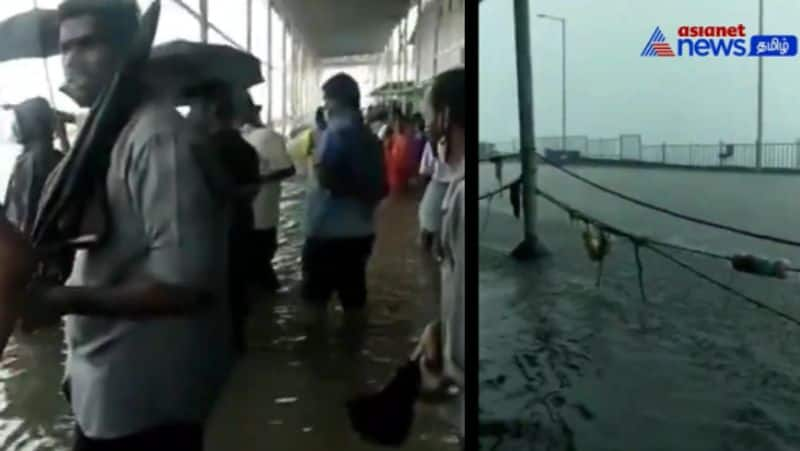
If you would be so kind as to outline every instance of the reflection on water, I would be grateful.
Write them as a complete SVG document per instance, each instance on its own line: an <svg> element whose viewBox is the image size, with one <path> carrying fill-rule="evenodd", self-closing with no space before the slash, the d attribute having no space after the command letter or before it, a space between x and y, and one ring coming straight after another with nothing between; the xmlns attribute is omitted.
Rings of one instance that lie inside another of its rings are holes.
<svg viewBox="0 0 800 451"><path fill-rule="evenodd" d="M62 375L62 336L59 329L25 337L17 336L13 337L6 350L0 372L0 431L0 450L64 450L72 429L72 424L68 408L60 392L60 383Z"/></svg>
<svg viewBox="0 0 800 451"><path fill-rule="evenodd" d="M609 450L791 450L800 442L797 413L800 409L800 329L715 288L649 252L642 251L646 300L640 296L632 244L621 239L614 241L599 287L595 286L596 267L589 262L580 241L581 227L571 225L565 214L542 202L538 225L540 235L554 256L533 265L517 265L493 249L511 248L520 235L521 226L509 216L495 216L481 238L480 309L480 391L482 443L496 449ZM689 214L787 238L796 237L800 222L796 207L800 189L795 176L747 174L713 174L664 169L582 168L579 172L606 185ZM800 261L800 251L681 222L617 201L572 181L550 169L539 170L542 189L610 223L660 239L730 253L742 250ZM724 263L682 254L675 255L713 277L794 316L800 316L797 299L798 277L783 281L761 279L731 271ZM494 185L491 168L481 168L481 191Z"/></svg>
<svg viewBox="0 0 800 451"><path fill-rule="evenodd" d="M437 315L438 307L431 285L436 274L422 273L420 255L413 244L416 231L416 202L408 197L387 201L379 214L381 225L369 271L370 316L368 322L346 321L338 305L331 303L331 315L322 327L310 328L297 300L302 240L302 214L304 191L301 183L286 183L281 204L280 245L273 265L286 288L274 296L252 293L256 301L249 331L250 351L237 366L209 426L208 447L209 451L280 449L284 451L334 449L353 451L372 449L351 433L345 416L344 403L353 394L370 388L377 389L407 355L424 324ZM63 350L60 330L33 336L12 338L0 370L0 450L69 450L72 424L68 408L59 391L62 374ZM452 431L445 419L452 416L451 405L419 406L415 430L406 449L426 451L454 449Z"/></svg>
<svg viewBox="0 0 800 451"><path fill-rule="evenodd" d="M337 303L331 303L329 315L323 321L301 308L294 288L274 299L258 301L249 333L253 351L248 354L234 372L231 383L216 412L209 435L209 449L259 450L272 446L288 451L335 449L354 451L380 450L364 443L350 431L344 408L346 400L358 392L376 389L389 378L400 362L406 358L425 323L437 316L438 308L432 289L432 275L421 272L420 252L413 245L416 233L416 202L406 197L388 200L379 211L379 230L368 276L369 318L365 323L359 318L346 318ZM420 406L411 439L404 449L426 451L455 449L453 430L444 419L453 417L452 404ZM299 246L299 228L285 227L286 240Z"/></svg>

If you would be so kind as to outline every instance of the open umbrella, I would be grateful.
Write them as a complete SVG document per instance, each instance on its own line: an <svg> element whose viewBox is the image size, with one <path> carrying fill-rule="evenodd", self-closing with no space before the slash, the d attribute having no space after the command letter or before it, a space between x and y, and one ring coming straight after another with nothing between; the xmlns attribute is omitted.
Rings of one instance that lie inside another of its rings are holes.
<svg viewBox="0 0 800 451"><path fill-rule="evenodd" d="M42 58L49 92L50 103L55 107L55 101L49 69L44 59L60 53L58 11L51 9L35 9L18 14L0 22L0 62L29 58ZM63 122L58 121L56 131L63 150L67 151L69 146Z"/></svg>
<svg viewBox="0 0 800 451"><path fill-rule="evenodd" d="M104 183L109 164L110 152L119 134L141 101L141 78L151 50L160 14L160 0L155 0L142 17L134 42L125 60L112 81L92 107L88 117L77 138L73 149L62 161L49 178L42 195L32 235L33 243L38 249L59 248L66 241L96 244L107 234L108 218L106 208Z"/></svg>
<svg viewBox="0 0 800 451"><path fill-rule="evenodd" d="M35 9L18 14L0 22L0 62L26 58L46 58L59 53L58 22L58 11L49 9Z"/></svg>
<svg viewBox="0 0 800 451"><path fill-rule="evenodd" d="M230 46L210 44L181 40L177 40L155 46L152 51L145 72L145 81L151 89L161 94L180 98L188 88L210 82L218 81L245 89L264 81L261 71L261 61L253 55Z"/></svg>

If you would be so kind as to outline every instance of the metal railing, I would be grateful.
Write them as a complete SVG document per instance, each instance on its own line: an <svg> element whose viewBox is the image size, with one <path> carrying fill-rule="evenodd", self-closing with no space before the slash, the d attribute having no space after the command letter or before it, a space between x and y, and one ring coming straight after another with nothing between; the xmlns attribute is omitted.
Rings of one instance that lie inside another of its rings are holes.
<svg viewBox="0 0 800 451"><path fill-rule="evenodd" d="M698 167L758 168L755 143L679 144L643 144L640 134L626 134L613 138L590 138L584 135L576 136L568 136L566 142L567 150L578 151L582 160L638 162L654 165ZM800 169L800 140L793 143L763 143L761 167L767 169ZM481 159L494 155L514 157L520 149L517 142L493 143L481 146ZM561 149L561 136L536 137L536 150L543 154L548 149Z"/></svg>

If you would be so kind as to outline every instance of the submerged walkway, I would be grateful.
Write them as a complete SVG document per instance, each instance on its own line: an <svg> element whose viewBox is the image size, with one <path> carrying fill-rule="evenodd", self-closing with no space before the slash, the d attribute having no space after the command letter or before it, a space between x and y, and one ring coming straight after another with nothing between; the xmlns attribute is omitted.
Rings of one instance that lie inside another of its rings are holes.
<svg viewBox="0 0 800 451"><path fill-rule="evenodd" d="M284 451L342 450L355 451L384 449L367 445L351 431L344 406L345 401L355 393L368 387L377 388L389 378L398 364L407 357L423 325L437 315L438 305L431 289L431 279L416 245L417 196L409 196L387 199L379 212L379 225L375 250L370 265L368 279L371 317L361 349L349 350L343 339L347 335L342 325L342 315L337 303L331 303L330 324L323 335L309 334L298 318L299 299L296 279L285 293L257 300L249 326L250 349L236 367L209 425L207 444L208 451L280 449ZM418 405L416 422L410 439L404 449L426 451L456 449L454 431L445 418L453 418L450 405ZM288 254L279 255L277 259L295 267L299 257L299 247L295 245ZM281 237L288 242L299 243L297 237ZM297 224L293 223L284 228L297 232Z"/></svg>

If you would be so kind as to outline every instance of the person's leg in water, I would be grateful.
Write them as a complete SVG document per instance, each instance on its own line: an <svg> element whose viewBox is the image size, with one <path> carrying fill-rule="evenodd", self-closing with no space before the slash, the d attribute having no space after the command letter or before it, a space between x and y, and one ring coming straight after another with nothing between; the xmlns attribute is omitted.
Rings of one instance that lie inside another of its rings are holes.
<svg viewBox="0 0 800 451"><path fill-rule="evenodd" d="M375 236L370 236L339 239L337 252L340 257L336 281L336 290L344 312L343 338L348 349L358 352L365 341L368 322L367 289L367 265L372 252Z"/></svg>
<svg viewBox="0 0 800 451"><path fill-rule="evenodd" d="M252 282L255 286L268 292L273 292L280 288L280 284L276 274L272 265L272 261L277 249L277 228L271 228L269 229L256 229L252 231L250 243L250 277Z"/></svg>
<svg viewBox="0 0 800 451"><path fill-rule="evenodd" d="M249 279L246 258L250 248L245 239L251 234L236 230L231 233L230 247L229 276L229 289L232 324L233 345L237 352L242 353L246 352L246 320L249 313L249 306L247 296Z"/></svg>
<svg viewBox="0 0 800 451"><path fill-rule="evenodd" d="M263 236L263 249L265 249L265 254L266 260L264 264L265 271L263 284L264 288L270 291L277 291L280 287L280 282L276 274L272 262L277 251L278 243L277 228L275 227L269 229L260 231Z"/></svg>
<svg viewBox="0 0 800 451"><path fill-rule="evenodd" d="M204 451L204 426L200 424L176 423L154 427L138 433L123 437L112 439L93 439L86 436L79 426L75 425L73 451L124 451L163 450Z"/></svg>
<svg viewBox="0 0 800 451"><path fill-rule="evenodd" d="M308 237L304 244L302 254L302 275L301 294L303 301L303 322L307 329L309 337L324 337L327 332L327 304L334 292L334 271L338 264L336 250L330 245L333 240L322 238L316 238Z"/></svg>

